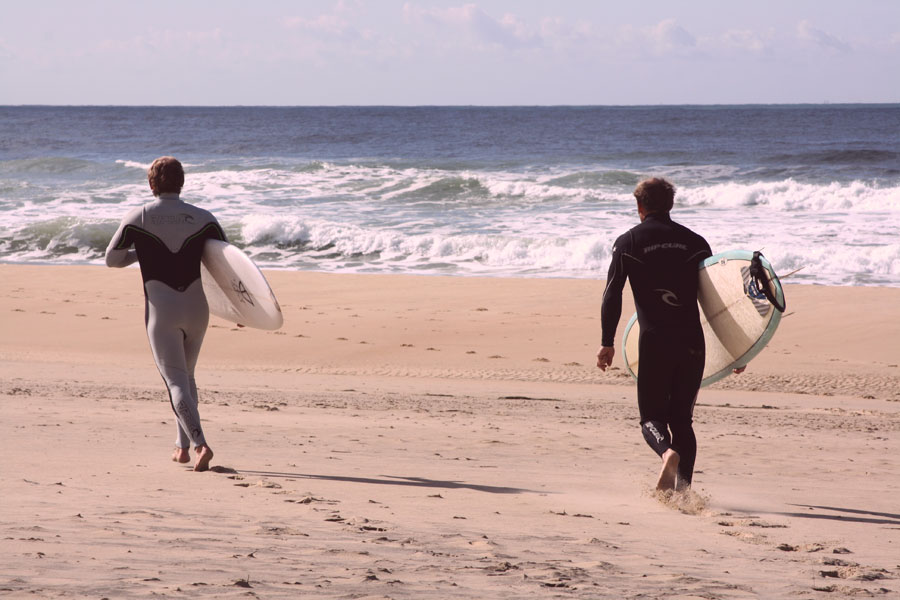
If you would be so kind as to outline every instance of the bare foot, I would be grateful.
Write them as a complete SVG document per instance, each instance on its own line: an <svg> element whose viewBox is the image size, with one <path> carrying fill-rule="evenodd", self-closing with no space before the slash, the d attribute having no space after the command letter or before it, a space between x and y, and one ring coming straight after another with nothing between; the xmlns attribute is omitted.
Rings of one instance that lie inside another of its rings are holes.
<svg viewBox="0 0 900 600"><path fill-rule="evenodd" d="M680 460L680 456L677 452L670 448L662 456L662 466L656 487L656 489L661 491L674 490L676 486L677 471Z"/></svg>
<svg viewBox="0 0 900 600"><path fill-rule="evenodd" d="M176 447L173 453L172 457L172 461L180 463L186 463L190 461L189 450L186 448L180 448Z"/></svg>
<svg viewBox="0 0 900 600"><path fill-rule="evenodd" d="M197 446L195 450L197 454L197 458L193 470L197 472L205 471L209 469L209 464L214 455L213 452L209 446L203 445L205 446Z"/></svg>

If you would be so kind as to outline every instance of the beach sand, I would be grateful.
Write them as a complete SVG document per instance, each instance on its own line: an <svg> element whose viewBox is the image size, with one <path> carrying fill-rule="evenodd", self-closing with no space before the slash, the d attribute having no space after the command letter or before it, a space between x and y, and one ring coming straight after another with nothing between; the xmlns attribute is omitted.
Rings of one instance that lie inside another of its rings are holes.
<svg viewBox="0 0 900 600"><path fill-rule="evenodd" d="M237 328L213 316L197 373L206 435L215 451L211 472L198 473L170 460L176 428L164 386L152 361L143 325L143 297L137 269L0 265L0 598L296 597L347 598L900 598L900 289L787 286L788 314L770 345L740 377L734 376L701 391L695 415L699 452L693 493L662 498L652 492L659 463L639 434L634 384L622 369L621 350L607 374L595 368L602 280L499 279L267 272L285 312L285 326L277 333ZM627 299L622 324L634 309Z"/></svg>

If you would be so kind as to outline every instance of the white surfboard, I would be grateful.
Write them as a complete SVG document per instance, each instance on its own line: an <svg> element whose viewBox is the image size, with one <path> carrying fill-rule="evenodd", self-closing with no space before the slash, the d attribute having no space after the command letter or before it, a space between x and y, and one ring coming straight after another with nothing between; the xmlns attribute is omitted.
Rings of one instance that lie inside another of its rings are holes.
<svg viewBox="0 0 900 600"><path fill-rule="evenodd" d="M706 345L706 360L701 386L706 386L727 376L733 369L747 365L769 342L780 322L785 303L783 288L770 263L759 254L760 275L757 279L751 273L754 255L751 251L735 250L711 256L700 264L698 299L701 310L701 319ZM637 377L639 365L638 343L640 330L635 313L626 327L623 338L623 349L626 368L633 377Z"/></svg>
<svg viewBox="0 0 900 600"><path fill-rule="evenodd" d="M280 306L265 277L251 259L237 247L222 241L210 239L206 241L202 257L201 268L202 283L211 313L229 321L250 327L267 330L278 330L284 322Z"/></svg>

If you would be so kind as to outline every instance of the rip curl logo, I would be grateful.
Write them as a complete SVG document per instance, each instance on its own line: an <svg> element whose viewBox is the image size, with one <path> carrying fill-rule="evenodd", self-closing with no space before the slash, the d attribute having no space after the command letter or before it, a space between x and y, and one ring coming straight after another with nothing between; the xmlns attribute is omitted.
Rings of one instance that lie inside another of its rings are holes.
<svg viewBox="0 0 900 600"><path fill-rule="evenodd" d="M770 311L770 304L764 293L759 287L755 279L751 275L749 267L741 267L741 271L743 282L744 293L752 302L754 307L762 318Z"/></svg>
<svg viewBox="0 0 900 600"><path fill-rule="evenodd" d="M151 216L151 222L155 225L169 225L190 224L194 224L194 218L191 214L182 213L175 215L161 215Z"/></svg>
<svg viewBox="0 0 900 600"><path fill-rule="evenodd" d="M649 422L644 425L647 430L652 434L658 443L662 443L664 440L664 438L659 431L652 422Z"/></svg>
<svg viewBox="0 0 900 600"><path fill-rule="evenodd" d="M660 294L661 301L669 305L674 307L678 307L682 306L676 294L672 291L659 288L661 289L655 289L654 291Z"/></svg>
<svg viewBox="0 0 900 600"><path fill-rule="evenodd" d="M244 284L240 279L236 282L232 282L232 287L233 291L237 293L241 302L245 302L252 306L255 306L251 293L247 290Z"/></svg>
<svg viewBox="0 0 900 600"><path fill-rule="evenodd" d="M648 254L657 250L664 249L675 249L685 251L687 250L687 246L683 243L671 242L665 243L659 243L647 246L643 248L643 253Z"/></svg>

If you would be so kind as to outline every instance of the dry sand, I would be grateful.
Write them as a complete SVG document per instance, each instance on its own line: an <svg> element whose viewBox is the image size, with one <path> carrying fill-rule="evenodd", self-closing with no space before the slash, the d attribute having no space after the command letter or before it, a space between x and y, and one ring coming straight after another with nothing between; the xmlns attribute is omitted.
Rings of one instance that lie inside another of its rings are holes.
<svg viewBox="0 0 900 600"><path fill-rule="evenodd" d="M205 431L216 453L211 472L197 474L169 460L176 427L164 388L151 358L143 327L143 298L136 268L0 266L0 598L292 597L351 598L792 598L900 597L900 289L788 286L788 315L771 344L746 372L702 391L695 419L700 446L693 494L661 499L651 492L659 462L640 437L633 384L620 367L603 375L593 365L599 333L600 281L455 278L268 272L285 311L285 326L279 333L239 329L213 317L198 371Z"/></svg>

